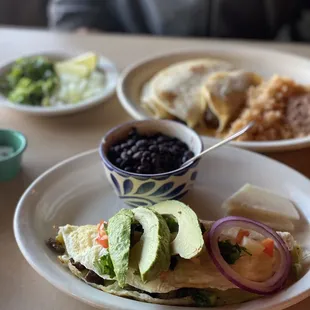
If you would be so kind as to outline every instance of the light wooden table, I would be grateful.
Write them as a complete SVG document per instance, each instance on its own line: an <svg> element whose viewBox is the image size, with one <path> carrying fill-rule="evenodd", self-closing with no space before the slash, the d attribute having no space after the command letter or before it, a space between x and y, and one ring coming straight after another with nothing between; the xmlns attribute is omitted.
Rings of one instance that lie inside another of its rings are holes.
<svg viewBox="0 0 310 310"><path fill-rule="evenodd" d="M16 204L20 196L29 184L40 174L58 162L78 153L97 147L98 143L105 132L110 128L125 121L131 119L116 100L114 97L107 102L97 107L81 113L63 117L43 118L26 116L4 108L0 108L0 128L11 128L22 131L28 138L28 148L24 156L23 169L20 175L12 181L0 184L0 309L7 310L50 310L54 309L77 310L89 310L93 308L69 297L59 291L38 275L26 262L19 251L15 242L12 229L12 220ZM212 44L213 40L169 39L147 37L112 35L68 35L43 31L0 28L0 62L5 62L23 54L39 52L45 50L91 50L103 54L115 62L120 70L132 63L153 54L177 50L181 48L199 48ZM288 164L310 178L310 149L297 151L273 154L269 156ZM247 42L241 42L245 44L257 44L264 47L287 51L310 57L310 45L295 45ZM310 309L310 298L289 309L295 310Z"/></svg>

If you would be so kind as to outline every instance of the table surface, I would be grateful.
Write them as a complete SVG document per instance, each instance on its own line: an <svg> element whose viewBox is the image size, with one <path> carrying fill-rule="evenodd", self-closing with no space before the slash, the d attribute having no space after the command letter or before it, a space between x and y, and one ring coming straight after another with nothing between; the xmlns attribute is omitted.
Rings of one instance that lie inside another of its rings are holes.
<svg viewBox="0 0 310 310"><path fill-rule="evenodd" d="M19 198L28 185L44 171L60 161L76 154L96 147L101 138L108 129L130 119L115 97L96 107L81 113L60 117L44 118L27 116L4 108L0 108L0 128L10 128L22 131L28 137L28 148L24 155L23 169L19 176L10 182L0 183L0 243L1 247L0 282L0 291L1 309L10 310L39 310L43 309L89 310L94 309L60 292L37 274L27 263L19 251L13 235L12 222L14 211ZM212 44L213 40L207 39L200 40L192 39L162 38L122 35L95 34L91 35L77 34L63 34L37 30L6 28L0 28L0 63L5 62L25 54L49 50L85 51L90 50L103 54L115 62L119 70L132 63L154 54L177 50L181 48L199 48ZM296 169L310 178L310 166L307 161L310 156L310 149L276 153L268 155ZM273 43L246 41L233 41L236 43L252 45L295 53L303 56L310 57L310 45ZM289 309L294 310L310 309L310 298Z"/></svg>

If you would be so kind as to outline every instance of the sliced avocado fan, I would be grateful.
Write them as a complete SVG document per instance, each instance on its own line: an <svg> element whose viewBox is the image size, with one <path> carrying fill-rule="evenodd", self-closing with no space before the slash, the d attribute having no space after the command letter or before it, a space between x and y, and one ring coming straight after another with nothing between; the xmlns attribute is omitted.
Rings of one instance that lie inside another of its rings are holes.
<svg viewBox="0 0 310 310"><path fill-rule="evenodd" d="M198 218L195 212L189 207L179 201L173 200L169 200L156 204L151 208L162 215L171 215L175 217L178 223L179 228L177 234L175 238L171 244L171 255L175 255L178 254L182 257L186 259L190 259L196 256L201 253L204 248L204 242Z"/></svg>
<svg viewBox="0 0 310 310"><path fill-rule="evenodd" d="M108 225L109 247L109 251L113 265L116 278L120 287L124 287L126 285L126 281L129 263L130 243L131 225L134 219L134 215L132 211L128 209L123 209L117 213L109 220Z"/></svg>
<svg viewBox="0 0 310 310"><path fill-rule="evenodd" d="M137 263L142 281L147 282L156 278L160 273L160 272L168 270L170 263L170 232L165 220L160 214L148 208L140 207L132 210L135 219L142 225L144 232L137 244L135 244L131 251L131 259Z"/></svg>

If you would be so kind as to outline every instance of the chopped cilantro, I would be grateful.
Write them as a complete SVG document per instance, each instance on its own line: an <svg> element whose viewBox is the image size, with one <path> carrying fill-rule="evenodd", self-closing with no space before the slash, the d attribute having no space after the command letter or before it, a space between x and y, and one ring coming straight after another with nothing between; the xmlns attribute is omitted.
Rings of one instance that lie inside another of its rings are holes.
<svg viewBox="0 0 310 310"><path fill-rule="evenodd" d="M105 255L104 255L97 260L94 264L100 275L108 275L112 278L116 277L115 276L115 274L113 264L109 253Z"/></svg>
<svg viewBox="0 0 310 310"><path fill-rule="evenodd" d="M225 261L229 264L234 264L244 253L251 256L252 254L249 252L248 252L246 248L242 247L238 244L232 244L230 240L225 240L223 241L219 241L218 244L221 254Z"/></svg>

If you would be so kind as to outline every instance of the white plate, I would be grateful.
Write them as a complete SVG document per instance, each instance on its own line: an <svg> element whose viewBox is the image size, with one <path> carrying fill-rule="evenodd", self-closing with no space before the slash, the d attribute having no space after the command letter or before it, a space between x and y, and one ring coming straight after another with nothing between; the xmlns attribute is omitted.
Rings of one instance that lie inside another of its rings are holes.
<svg viewBox="0 0 310 310"><path fill-rule="evenodd" d="M254 47L249 47L235 44L219 43L212 43L212 45L206 45L205 49L195 50L183 50L167 54L158 55L144 60L128 67L121 75L117 87L117 95L122 105L133 118L140 119L151 118L152 116L140 106L140 100L141 92L144 86L155 73L173 63L189 59L205 57L211 57L226 60L236 65L236 67L242 68L256 72L267 78L271 77L274 74L284 75L292 78L300 83L306 84L310 84L310 62L308 59L293 55L270 50L264 50ZM304 138L300 138L268 142L231 142L232 145L257 151L279 151L304 148L310 146L310 136ZM220 140L210 137L204 136L204 141L218 142Z"/></svg>
<svg viewBox="0 0 310 310"><path fill-rule="evenodd" d="M59 289L72 296L94 306L110 309L142 310L177 309L173 307L147 304L107 294L92 287L79 280L57 261L56 255L46 247L44 241L48 238L55 235L56 231L53 227L69 223L78 225L98 223L102 219L108 219L124 206L120 200L116 197L105 176L97 151L90 151L67 160L50 169L37 179L27 190L19 201L14 218L14 232L19 248L31 266L41 275ZM284 165L260 155L236 148L224 147L209 155L206 159L201 161L200 171L194 188L184 200L191 205L202 219L216 219L222 216L220 205L222 201L247 182L262 186L290 198L297 204L302 215L302 219L295 236L299 242L309 247L310 241L309 223L310 219L310 182L300 174ZM260 309L283 309L309 296L310 282L310 270L304 277L284 291L274 296L230 307L229 309L241 309L245 310ZM194 308L179 308L185 310Z"/></svg>
<svg viewBox="0 0 310 310"><path fill-rule="evenodd" d="M24 113L42 116L50 116L70 114L78 112L89 108L101 103L109 98L114 93L118 78L118 73L117 69L113 63L108 59L102 56L98 56L98 64L97 66L99 70L104 72L106 77L106 82L104 89L101 93L97 95L76 103L72 104L66 104L59 106L53 106L47 107L26 105L22 104L14 103L10 101L0 92L0 107L4 106ZM43 52L39 54L25 55L20 56L23 57L28 57L44 55L45 56L52 60L62 60L66 59L82 54L82 53L69 54L64 52ZM15 59L10 62L1 66L0 69L0 77L4 75L8 71L12 65L17 59Z"/></svg>

